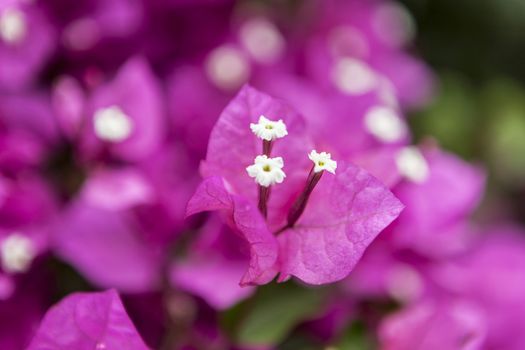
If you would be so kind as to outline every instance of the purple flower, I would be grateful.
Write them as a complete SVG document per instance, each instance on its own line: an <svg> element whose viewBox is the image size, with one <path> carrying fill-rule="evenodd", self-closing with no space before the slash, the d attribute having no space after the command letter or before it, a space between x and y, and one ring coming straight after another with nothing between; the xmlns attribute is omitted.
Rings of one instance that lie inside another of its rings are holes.
<svg viewBox="0 0 525 350"><path fill-rule="evenodd" d="M463 249L468 242L468 231L465 227L464 222L477 206L483 193L485 178L483 171L477 167L469 164L453 155L442 151L434 147L423 147L421 151L416 148L409 147L397 152L395 159L398 171L404 178L393 190L396 195L406 205L406 209L391 228L392 234L388 236L400 247L409 247L428 256L447 254Z"/></svg>
<svg viewBox="0 0 525 350"><path fill-rule="evenodd" d="M357 0L343 1L335 0L318 2L317 7L319 15L315 17L314 32L307 37L304 51L306 74L325 89L335 89L349 95L361 95L376 90L393 90L403 106L417 106L427 101L432 92L433 76L424 64L403 51L403 46L412 40L414 27L410 16L404 8L394 2L380 1L370 3Z"/></svg>
<svg viewBox="0 0 525 350"><path fill-rule="evenodd" d="M94 349L98 350L111 349L148 350L127 314L117 293L113 289L105 292L83 293L76 293L67 297L49 310L42 321L36 334L27 350L50 349L67 349L89 350Z"/></svg>
<svg viewBox="0 0 525 350"><path fill-rule="evenodd" d="M59 124L65 135L70 138L76 137L80 150L85 157L105 160L108 156L124 161L135 162L146 158L158 150L165 138L165 118L163 106L163 96L158 82L151 71L146 61L141 58L136 57L128 60L121 68L114 79L98 87L87 97L79 85L69 78L61 79L56 86L53 99Z"/></svg>
<svg viewBox="0 0 525 350"><path fill-rule="evenodd" d="M368 245L382 229L395 219L402 209L400 202L377 180L362 170L350 164L340 162L335 175L329 174L321 178L324 169L332 173L330 155L310 153L310 161L307 156L313 148L305 125L300 116L287 105L249 87L244 87L223 112L211 134L206 160L202 164L201 170L205 179L189 203L187 211L188 215L207 210L220 210L225 213L227 221L233 225L250 246L250 262L248 271L241 280L241 284L260 284L270 281L276 272L280 272L280 282L293 275L310 284L330 283L344 278L355 265ZM252 122L252 130L256 132L253 125L267 123L261 116L265 116L270 124L263 127L276 135L262 142L254 136L249 127ZM277 120L282 120L286 127L285 140L275 140L279 133ZM283 180L282 170L277 171L285 159L286 179L282 185L267 186ZM262 151L265 155L252 166L261 168L247 168ZM257 173L260 190L250 177ZM280 156L276 158L265 158L271 153ZM317 161L316 166L312 168L311 161ZM309 167L311 171L307 179Z"/></svg>
<svg viewBox="0 0 525 350"><path fill-rule="evenodd" d="M464 300L448 300L441 301L423 301L387 317L382 323L380 330L380 350L400 350L409 349L420 350L448 349L453 350L458 349L472 350L481 349L485 335L485 314L474 305Z"/></svg>
<svg viewBox="0 0 525 350"><path fill-rule="evenodd" d="M53 52L55 45L55 32L39 5L17 0L11 0L0 3L0 90L20 90L36 80L38 74Z"/></svg>

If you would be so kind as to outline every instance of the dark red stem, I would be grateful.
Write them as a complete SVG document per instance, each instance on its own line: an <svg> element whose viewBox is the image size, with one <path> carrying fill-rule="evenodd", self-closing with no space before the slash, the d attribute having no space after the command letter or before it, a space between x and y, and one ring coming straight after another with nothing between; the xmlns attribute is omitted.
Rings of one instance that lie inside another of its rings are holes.
<svg viewBox="0 0 525 350"><path fill-rule="evenodd" d="M271 152L273 145L273 141L271 141L263 140L263 154L267 156L268 157L270 157Z"/></svg>
<svg viewBox="0 0 525 350"><path fill-rule="evenodd" d="M307 179L305 187L296 199L289 211L287 218L287 224L275 233L279 233L285 230L294 226L299 219L303 213L307 205L310 196L313 190L321 178L323 171L319 172L314 172L314 167L312 167Z"/></svg>
<svg viewBox="0 0 525 350"><path fill-rule="evenodd" d="M258 207L264 218L267 218L267 205L271 190L271 188L262 186L259 185L259 202Z"/></svg>

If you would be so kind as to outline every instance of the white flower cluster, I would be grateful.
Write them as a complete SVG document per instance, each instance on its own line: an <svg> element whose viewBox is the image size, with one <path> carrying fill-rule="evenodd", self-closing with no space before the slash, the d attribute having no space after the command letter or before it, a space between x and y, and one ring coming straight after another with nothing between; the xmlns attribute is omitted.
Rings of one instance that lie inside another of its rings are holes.
<svg viewBox="0 0 525 350"><path fill-rule="evenodd" d="M272 158L266 155L260 155L255 158L254 163L246 168L248 175L256 180L254 181L261 186L266 187L270 186L274 184L283 182L286 175L283 170L284 164L282 157L278 157ZM250 127L252 131L257 137L270 142L278 138L282 138L288 134L286 126L282 120L274 121L268 119L261 114L257 124L251 122ZM318 173L325 170L334 174L337 167L337 162L331 159L330 153L323 152L319 153L313 149L308 156L310 160L314 163L314 172Z"/></svg>

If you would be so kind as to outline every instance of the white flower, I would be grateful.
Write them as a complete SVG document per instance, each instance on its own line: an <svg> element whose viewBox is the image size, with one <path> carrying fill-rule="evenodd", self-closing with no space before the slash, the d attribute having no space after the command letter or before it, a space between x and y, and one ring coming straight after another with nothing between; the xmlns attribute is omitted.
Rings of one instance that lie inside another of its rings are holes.
<svg viewBox="0 0 525 350"><path fill-rule="evenodd" d="M13 233L3 240L0 245L0 253L2 268L9 273L18 273L27 271L31 263L35 256L35 249L31 240L23 235L17 233Z"/></svg>
<svg viewBox="0 0 525 350"><path fill-rule="evenodd" d="M338 87L340 91L350 95L361 95L369 92L375 88L377 83L377 75L371 67L365 62L357 59L345 57L338 60L333 67L331 76L332 80L336 87Z"/></svg>
<svg viewBox="0 0 525 350"><path fill-rule="evenodd" d="M259 119L257 124L251 123L250 127L253 133L258 137L262 139L267 141L271 141L288 135L287 129L285 124L282 120L274 121L267 119L265 116L261 115Z"/></svg>
<svg viewBox="0 0 525 350"><path fill-rule="evenodd" d="M374 106L367 111L364 119L364 123L367 130L380 141L388 143L398 141L406 135L407 129L404 122L392 108L381 106Z"/></svg>
<svg viewBox="0 0 525 350"><path fill-rule="evenodd" d="M123 141L129 137L133 129L133 124L131 119L117 106L111 106L106 108L102 108L96 111L94 115L94 127L95 133L101 140L112 142L119 142Z"/></svg>
<svg viewBox="0 0 525 350"><path fill-rule="evenodd" d="M249 79L251 72L251 67L247 57L241 50L233 46L227 45L223 45L211 51L206 60L205 65L205 69L207 76L218 88L229 91L237 89Z"/></svg>
<svg viewBox="0 0 525 350"><path fill-rule="evenodd" d="M282 170L284 163L282 157L269 158L265 155L259 155L254 159L254 164L247 167L246 170L250 177L255 178L255 182L262 186L267 187L276 183L282 183L286 175Z"/></svg>
<svg viewBox="0 0 525 350"><path fill-rule="evenodd" d="M399 151L396 157L396 164L399 171L401 175L414 182L419 183L423 183L428 178L429 174L429 170L428 165L426 160L417 147L413 146L408 146Z"/></svg>
<svg viewBox="0 0 525 350"><path fill-rule="evenodd" d="M308 156L310 160L314 163L314 172L319 172L325 170L333 174L334 174L337 167L337 162L331 159L331 154L325 152L317 153L316 150L312 150Z"/></svg>
<svg viewBox="0 0 525 350"><path fill-rule="evenodd" d="M259 62L265 64L269 64L275 62L283 54L285 47L285 41L278 29L273 23L263 18L254 18L244 23L240 30L240 39L243 45L253 58Z"/></svg>
<svg viewBox="0 0 525 350"><path fill-rule="evenodd" d="M25 14L21 11L15 8L6 8L0 15L0 37L6 42L10 44L18 43L23 40L26 34L27 30L27 22Z"/></svg>

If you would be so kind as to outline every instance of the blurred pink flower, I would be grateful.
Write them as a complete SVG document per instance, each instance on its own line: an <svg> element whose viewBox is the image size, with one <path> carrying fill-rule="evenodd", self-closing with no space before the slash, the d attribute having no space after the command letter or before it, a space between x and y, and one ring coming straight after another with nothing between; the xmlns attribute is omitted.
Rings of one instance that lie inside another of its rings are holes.
<svg viewBox="0 0 525 350"><path fill-rule="evenodd" d="M105 292L75 293L65 298L49 310L43 320L31 343L27 349L32 350L47 348L66 348L82 350L94 349L98 350L113 349L145 350L149 349L144 343L128 316L116 291L109 290Z"/></svg>

